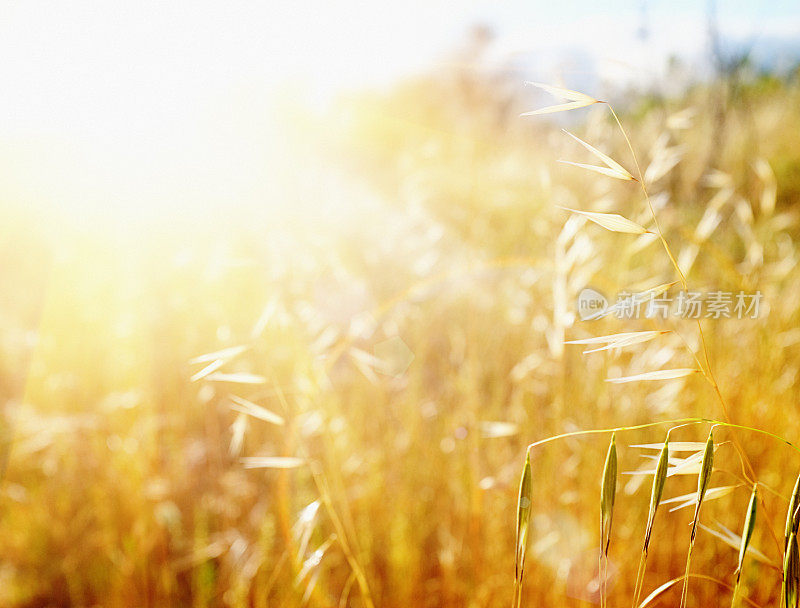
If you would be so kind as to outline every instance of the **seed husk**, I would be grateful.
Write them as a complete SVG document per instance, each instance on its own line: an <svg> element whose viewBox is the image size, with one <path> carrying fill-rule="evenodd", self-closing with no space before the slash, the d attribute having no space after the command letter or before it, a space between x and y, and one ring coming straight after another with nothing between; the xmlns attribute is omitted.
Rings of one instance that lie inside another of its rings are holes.
<svg viewBox="0 0 800 608"><path fill-rule="evenodd" d="M745 557L747 553L748 546L754 530L757 510L757 484L754 483L741 536L741 541L739 549L739 555L737 567L735 572L736 576L736 580L731 601L731 607L735 606L736 600L740 586L741 574Z"/></svg>
<svg viewBox="0 0 800 608"><path fill-rule="evenodd" d="M757 511L757 484L754 484L751 495L745 520L742 535L742 540L740 548L737 570L737 582L738 582L741 572L745 556L754 530Z"/></svg>
<svg viewBox="0 0 800 608"><path fill-rule="evenodd" d="M713 440L713 428L709 434L701 462L701 469L698 477L697 498L691 532L690 542L687 557L686 568L683 587L680 604L680 608L684 608L686 601L688 589L688 584L692 553L695 541L700 511L703 501L713 470L714 445Z"/></svg>
<svg viewBox="0 0 800 608"><path fill-rule="evenodd" d="M601 491L601 544L604 555L607 555L610 542L610 535L613 517L613 510L615 499L617 476L617 454L615 440L615 434L612 434L612 439L607 454L604 469Z"/></svg>
<svg viewBox="0 0 800 608"><path fill-rule="evenodd" d="M607 602L606 593L606 574L608 562L608 554L613 517L613 511L615 499L617 478L617 455L615 439L615 433L612 437L608 450L605 462L601 490L601 544L600 571L601 593L601 606L605 606Z"/></svg>
<svg viewBox="0 0 800 608"><path fill-rule="evenodd" d="M522 586L524 571L524 563L526 554L532 498L532 480L530 455L528 452L520 481L518 498L516 528L515 582L514 606L519 606L521 601Z"/></svg>
<svg viewBox="0 0 800 608"><path fill-rule="evenodd" d="M661 500L667 476L669 465L669 434L667 434L659 458L656 468L652 485L650 502L644 542L636 578L633 604L634 608L637 606L643 584L649 546L656 513Z"/></svg>
<svg viewBox="0 0 800 608"><path fill-rule="evenodd" d="M696 529L700 508L710 481L711 476L713 469L714 449L713 436L713 431L709 434L701 462L701 470L698 477L697 500L691 538L693 542L696 534Z"/></svg>
<svg viewBox="0 0 800 608"><path fill-rule="evenodd" d="M669 462L669 440L668 436L665 440L657 465L652 487L646 531L643 550L646 555L649 545L656 512L661 501L667 475Z"/></svg>

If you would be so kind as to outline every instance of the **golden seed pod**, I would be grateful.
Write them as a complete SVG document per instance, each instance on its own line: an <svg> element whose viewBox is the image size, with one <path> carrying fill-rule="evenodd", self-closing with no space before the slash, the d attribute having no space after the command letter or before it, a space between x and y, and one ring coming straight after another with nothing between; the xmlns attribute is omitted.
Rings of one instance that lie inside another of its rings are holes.
<svg viewBox="0 0 800 608"><path fill-rule="evenodd" d="M647 525L644 543L643 551L647 553L654 523L656 512L660 503L668 472L669 454L669 437L667 436L660 454L655 473L652 486Z"/></svg>
<svg viewBox="0 0 800 608"><path fill-rule="evenodd" d="M532 499L532 480L530 454L527 454L520 482L518 499L516 535L516 554L515 575L517 584L521 584L522 574L524 567L524 563L527 546L527 542Z"/></svg>
<svg viewBox="0 0 800 608"><path fill-rule="evenodd" d="M604 469L601 490L601 547L604 554L608 554L608 549L610 542L610 535L613 517L613 510L615 499L617 476L617 455L615 439L615 433L612 437L607 454Z"/></svg>
<svg viewBox="0 0 800 608"><path fill-rule="evenodd" d="M754 484L751 495L745 520L743 528L737 568L737 582L740 575L745 557L755 526L757 510L757 484Z"/></svg>

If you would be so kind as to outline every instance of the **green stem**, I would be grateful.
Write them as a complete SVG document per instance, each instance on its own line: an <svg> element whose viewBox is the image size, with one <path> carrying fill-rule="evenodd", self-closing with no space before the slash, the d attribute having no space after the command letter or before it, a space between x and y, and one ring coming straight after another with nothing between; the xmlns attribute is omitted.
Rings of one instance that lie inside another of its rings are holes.
<svg viewBox="0 0 800 608"><path fill-rule="evenodd" d="M688 417L686 418L674 419L637 425L600 429L592 429L572 432L551 436L533 443L528 446L528 451L540 445L560 439L584 435L609 433L636 430L664 425L686 423L715 423L716 421L698 417Z"/></svg>
<svg viewBox="0 0 800 608"><path fill-rule="evenodd" d="M580 436L628 431L673 424L684 426L691 424L710 424L723 427L729 427L765 435L788 446L800 454L800 447L778 435L762 429L701 417L688 417L634 425L600 429L592 429L577 431L551 436L527 445L528 452L534 448L547 443L561 439Z"/></svg>
<svg viewBox="0 0 800 608"><path fill-rule="evenodd" d="M643 585L645 570L646 570L647 552L643 550L640 557L636 580L634 593L633 608L637 607L640 596Z"/></svg>

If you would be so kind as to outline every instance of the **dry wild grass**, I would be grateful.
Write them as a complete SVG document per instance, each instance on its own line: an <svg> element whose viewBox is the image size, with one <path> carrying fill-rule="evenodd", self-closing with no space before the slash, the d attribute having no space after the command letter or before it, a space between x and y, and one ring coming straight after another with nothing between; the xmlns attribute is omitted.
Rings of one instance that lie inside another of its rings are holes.
<svg viewBox="0 0 800 608"><path fill-rule="evenodd" d="M580 605L637 606L796 605L798 581L798 473L796 396L800 380L798 232L800 90L795 81L752 80L719 121L706 87L620 113L584 94L542 86L564 102L546 110L555 117L580 115L566 135L536 117L518 119L531 102L515 83L467 74L413 80L388 93L358 96L315 123L306 114L292 136L280 192L296 215L264 221L256 216L121 239L116 235L71 233L68 225L16 211L15 230L0 226L7 265L0 274L0 390L4 404L0 536L0 604L7 606L437 606ZM762 291L765 309L757 320L578 320L572 302L587 284L611 295L622 289L660 296L685 288Z"/></svg>
<svg viewBox="0 0 800 608"><path fill-rule="evenodd" d="M613 383L671 380L698 373L704 377L716 397L724 421L715 421L710 417L661 421L655 424L671 425L654 476L645 539L632 601L634 607L649 605L682 579L681 608L686 605L691 574L691 564L703 502L708 498L721 498L736 486L709 488L713 472L715 447L713 431L715 427L727 428L741 465L741 475L726 471L752 490L741 535L730 534L729 542L738 539L739 555L734 586L708 575L702 577L732 590L731 606L736 604L743 569L756 521L759 482L754 469L738 438L739 431L762 433L799 451L789 440L758 428L735 424L713 371L702 323L699 319L695 321L697 348L680 335L697 368L664 369L609 379ZM711 429L699 462L696 493L679 498L689 498L682 506L695 505L684 576L672 579L654 590L643 602L639 602L655 516L667 478L670 455L669 432L689 423L711 424ZM602 162L602 166L566 161L562 162L616 179L638 183L652 220L652 231L618 214L565 209L588 219L609 231L639 235L656 234L672 266L679 284L685 292L689 290L687 279L661 228L647 188L648 178L642 170L631 142L616 113L610 105L606 104L628 147L637 173L636 178L616 161L583 140L566 132ZM611 440L602 477L599 585L601 606L607 605L608 559L617 475L616 432L640 429L647 424L585 433L611 432ZM782 560L773 566L781 575L781 602L786 608L797 605L797 580L800 573L797 556L796 528L799 510L794 509L795 496L789 502ZM656 331L628 332L568 342L574 344L603 344L607 346L588 350L584 354L612 348L621 348L658 338L671 331L678 333L686 329L662 328ZM530 83L569 102L522 114L526 116L578 109L589 105L606 103L576 92L536 83ZM518 511L529 517L531 504L534 498L531 494L531 449L565 435L551 437L528 446ZM515 588L515 606L521 603L526 547L518 548ZM769 215L774 209L774 180L770 180L765 189L767 200L762 199L761 211ZM719 220L707 221L705 215L696 231L697 235L708 238ZM526 530L518 539L518 544L527 541L527 522L521 523L519 514L517 528ZM762 161L754 168L763 179L769 173ZM668 285L655 288L663 292L673 284ZM773 530L768 529L778 545L778 539ZM566 435L572 437L583 434L577 431ZM761 500L762 508L766 511L768 506ZM662 174L658 168L651 173Z"/></svg>

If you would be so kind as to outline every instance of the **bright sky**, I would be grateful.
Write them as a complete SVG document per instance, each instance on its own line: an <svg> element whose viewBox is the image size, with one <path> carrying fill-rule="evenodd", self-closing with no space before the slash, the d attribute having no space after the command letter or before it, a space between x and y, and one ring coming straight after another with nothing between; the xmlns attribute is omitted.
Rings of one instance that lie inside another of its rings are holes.
<svg viewBox="0 0 800 608"><path fill-rule="evenodd" d="M260 203L269 197L269 159L280 153L270 135L270 99L279 86L290 83L313 99L324 100L333 92L353 87L379 86L448 56L473 24L488 24L497 35L496 57L522 56L531 63L531 75L543 79L557 78L563 52L586 59L575 69L603 77L647 80L657 73L656 65L673 51L690 58L704 49L706 3L677 0L648 1L644 13L639 0L553 2L512 0L508 2L429 0L422 2L302 2L282 0L217 2L55 2L0 0L0 194L2 199L87 213L153 214L157 209L240 202ZM764 2L717 0L722 35L752 40L799 39L800 9L794 1ZM646 48L635 35L645 15L651 36Z"/></svg>

